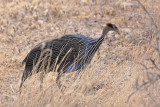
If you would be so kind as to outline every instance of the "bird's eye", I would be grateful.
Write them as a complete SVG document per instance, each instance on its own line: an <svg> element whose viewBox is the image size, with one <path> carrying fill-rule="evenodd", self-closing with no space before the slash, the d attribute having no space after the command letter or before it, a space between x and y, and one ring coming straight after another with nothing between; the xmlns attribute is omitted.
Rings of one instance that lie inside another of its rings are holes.
<svg viewBox="0 0 160 107"><path fill-rule="evenodd" d="M117 29L117 26L114 26L115 29Z"/></svg>

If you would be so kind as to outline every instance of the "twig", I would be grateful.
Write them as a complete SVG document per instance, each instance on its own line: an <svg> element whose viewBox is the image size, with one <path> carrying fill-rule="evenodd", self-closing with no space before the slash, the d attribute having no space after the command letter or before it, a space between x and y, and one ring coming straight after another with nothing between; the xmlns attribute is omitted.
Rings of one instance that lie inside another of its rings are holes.
<svg viewBox="0 0 160 107"><path fill-rule="evenodd" d="M129 95L127 100L126 103L128 103L131 97L144 86L148 84L150 82L145 82L140 86L133 92Z"/></svg>
<svg viewBox="0 0 160 107"><path fill-rule="evenodd" d="M150 58L149 60L150 60L156 69L160 71L160 68L156 65L155 60L154 60Z"/></svg>

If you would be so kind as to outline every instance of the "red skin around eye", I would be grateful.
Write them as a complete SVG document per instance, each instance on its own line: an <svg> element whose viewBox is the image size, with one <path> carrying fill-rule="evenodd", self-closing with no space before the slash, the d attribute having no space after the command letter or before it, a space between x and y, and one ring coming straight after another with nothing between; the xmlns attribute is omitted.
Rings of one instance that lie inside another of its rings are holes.
<svg viewBox="0 0 160 107"><path fill-rule="evenodd" d="M105 25L112 27L113 27L112 24L113 23L108 23Z"/></svg>

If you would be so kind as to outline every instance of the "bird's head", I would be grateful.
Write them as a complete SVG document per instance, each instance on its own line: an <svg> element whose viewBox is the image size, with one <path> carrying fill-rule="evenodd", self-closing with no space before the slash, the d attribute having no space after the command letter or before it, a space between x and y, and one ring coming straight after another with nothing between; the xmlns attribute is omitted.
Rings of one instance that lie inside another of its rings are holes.
<svg viewBox="0 0 160 107"><path fill-rule="evenodd" d="M120 32L116 24L112 23L107 23L106 26L107 27L109 31L114 31L118 33L119 35L120 33Z"/></svg>
<svg viewBox="0 0 160 107"><path fill-rule="evenodd" d="M102 34L101 38L104 38L106 34L110 31L114 31L118 33L120 36L120 32L116 24L112 23L107 23L102 32Z"/></svg>

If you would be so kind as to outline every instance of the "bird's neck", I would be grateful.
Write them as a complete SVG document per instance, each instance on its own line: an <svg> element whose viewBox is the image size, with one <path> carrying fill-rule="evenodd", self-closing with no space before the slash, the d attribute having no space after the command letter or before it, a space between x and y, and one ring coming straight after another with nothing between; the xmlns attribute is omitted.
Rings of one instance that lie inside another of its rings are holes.
<svg viewBox="0 0 160 107"><path fill-rule="evenodd" d="M98 41L103 41L105 36L106 36L106 35L110 30L108 26L106 26L103 30L101 35L99 39L98 37Z"/></svg>
<svg viewBox="0 0 160 107"><path fill-rule="evenodd" d="M109 27L107 26L103 29L101 37L96 40L94 44L94 47L92 51L94 52L92 53L95 53L102 43L106 34L110 31Z"/></svg>
<svg viewBox="0 0 160 107"><path fill-rule="evenodd" d="M95 53L98 49L102 43L106 34L110 31L110 30L107 26L103 29L101 37L95 40L92 45L91 49L89 50L86 58L86 62L90 62Z"/></svg>
<svg viewBox="0 0 160 107"><path fill-rule="evenodd" d="M104 38L106 35L110 30L111 29L107 26L105 27L103 28L105 29L103 29L101 37L97 39L96 44L96 51L102 43L104 39Z"/></svg>

